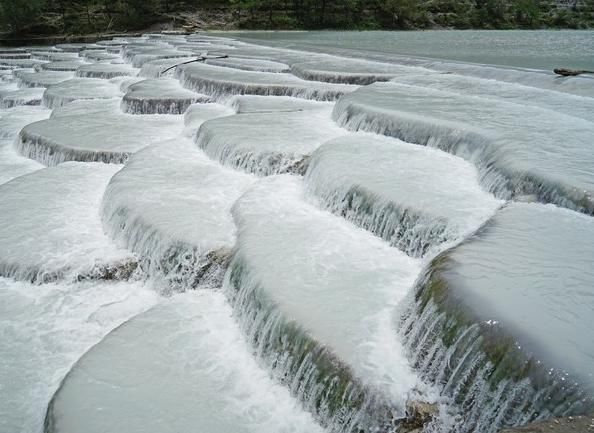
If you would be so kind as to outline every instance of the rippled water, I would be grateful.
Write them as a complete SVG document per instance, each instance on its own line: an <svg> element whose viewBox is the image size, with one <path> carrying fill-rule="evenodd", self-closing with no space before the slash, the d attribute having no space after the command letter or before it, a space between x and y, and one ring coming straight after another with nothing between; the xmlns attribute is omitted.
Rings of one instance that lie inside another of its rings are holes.
<svg viewBox="0 0 594 433"><path fill-rule="evenodd" d="M483 31L465 30L457 31L385 32L381 31L353 32L239 32L237 36L267 44L298 49L315 49L330 53L337 49L344 49L372 54L390 55L392 54L486 64L550 70L557 67L594 70L594 31Z"/></svg>

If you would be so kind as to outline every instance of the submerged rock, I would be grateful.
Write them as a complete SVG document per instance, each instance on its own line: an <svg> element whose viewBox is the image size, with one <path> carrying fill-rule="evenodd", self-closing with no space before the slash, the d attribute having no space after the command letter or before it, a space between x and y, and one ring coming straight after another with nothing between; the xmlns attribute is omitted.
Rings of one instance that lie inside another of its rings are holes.
<svg viewBox="0 0 594 433"><path fill-rule="evenodd" d="M236 315L259 356L291 390L293 394L331 430L346 432L367 432L384 431L404 417L406 396L416 385L416 377L409 371L402 347L392 328L392 315L412 285L421 264L372 235L306 201L301 180L295 176L285 175L262 179L249 189L233 207L233 216L238 229L238 238L234 256L225 280L225 288ZM290 244L290 254L285 253Z"/></svg>
<svg viewBox="0 0 594 433"><path fill-rule="evenodd" d="M432 253L466 237L479 228L503 204L480 187L477 170L473 165L462 159L438 150L403 142L397 139L364 133L356 133L334 139L324 144L313 153L309 162L305 180L308 192L319 198L325 208L370 231L411 256L419 257Z"/></svg>
<svg viewBox="0 0 594 433"><path fill-rule="evenodd" d="M79 359L66 376L49 404L45 420L45 433L117 433L132 432L155 433L175 433L197 431L208 433L325 433L315 420L292 399L287 389L275 382L264 368L256 362L233 316L232 310L220 292L206 290L177 295L134 317L114 330Z"/></svg>
<svg viewBox="0 0 594 433"><path fill-rule="evenodd" d="M432 421L436 419L439 413L439 408L435 403L431 403L415 400L407 402L406 409L406 418L399 426L397 432L400 433L413 433L417 432L421 433L425 427L427 427Z"/></svg>
<svg viewBox="0 0 594 433"><path fill-rule="evenodd" d="M109 99L120 95L119 89L108 81L94 78L74 78L69 80L60 82L56 84L49 86L46 90L43 96L43 104L49 108L56 108L73 101L84 99Z"/></svg>

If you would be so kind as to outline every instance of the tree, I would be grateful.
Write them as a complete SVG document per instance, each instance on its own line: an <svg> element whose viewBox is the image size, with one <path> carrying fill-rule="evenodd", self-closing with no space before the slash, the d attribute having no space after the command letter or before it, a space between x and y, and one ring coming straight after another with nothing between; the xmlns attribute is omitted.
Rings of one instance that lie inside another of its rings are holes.
<svg viewBox="0 0 594 433"><path fill-rule="evenodd" d="M514 14L516 23L524 27L533 28L538 26L540 19L540 6L538 0L518 0L514 5Z"/></svg>
<svg viewBox="0 0 594 433"><path fill-rule="evenodd" d="M415 18L415 16L418 10L418 3L414 0L380 0L380 10L391 17L392 27L401 29L410 27Z"/></svg>
<svg viewBox="0 0 594 433"><path fill-rule="evenodd" d="M35 21L41 13L46 2L46 0L0 0L0 19L4 26L7 26L12 32L19 33L29 24Z"/></svg>

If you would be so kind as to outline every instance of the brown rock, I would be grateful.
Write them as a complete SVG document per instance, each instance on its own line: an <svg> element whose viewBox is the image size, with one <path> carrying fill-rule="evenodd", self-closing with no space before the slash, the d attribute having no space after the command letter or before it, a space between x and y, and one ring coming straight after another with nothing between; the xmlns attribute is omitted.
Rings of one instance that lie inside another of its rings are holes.
<svg viewBox="0 0 594 433"><path fill-rule="evenodd" d="M414 433L421 432L423 428L433 420L438 415L439 410L436 404L419 401L408 401L406 409L406 418L402 423L398 431L401 433Z"/></svg>

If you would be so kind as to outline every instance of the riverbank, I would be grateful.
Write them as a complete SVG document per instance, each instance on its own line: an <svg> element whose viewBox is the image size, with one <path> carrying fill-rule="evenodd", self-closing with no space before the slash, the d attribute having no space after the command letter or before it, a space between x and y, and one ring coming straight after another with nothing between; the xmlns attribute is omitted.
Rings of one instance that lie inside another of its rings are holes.
<svg viewBox="0 0 594 433"><path fill-rule="evenodd" d="M117 33L126 35L167 30L197 31L212 30L417 30L468 29L508 30L515 29L586 29L594 27L594 4L586 0L576 0L570 3L563 0L492 0L488 2L465 0L458 2L438 1L404 4L381 1L371 5L356 0L347 4L329 0L319 7L316 2L296 1L284 4L266 3L256 0L250 2L240 1L231 4L225 0L212 0L204 2L197 8L189 3L172 3L167 1L151 0L141 7L124 0L115 6L108 6L91 1L74 4L62 9L56 9L51 2L40 1L36 10L26 10L26 2L16 1L9 5L0 0L0 45L22 45L44 40L49 42L88 42Z"/></svg>

